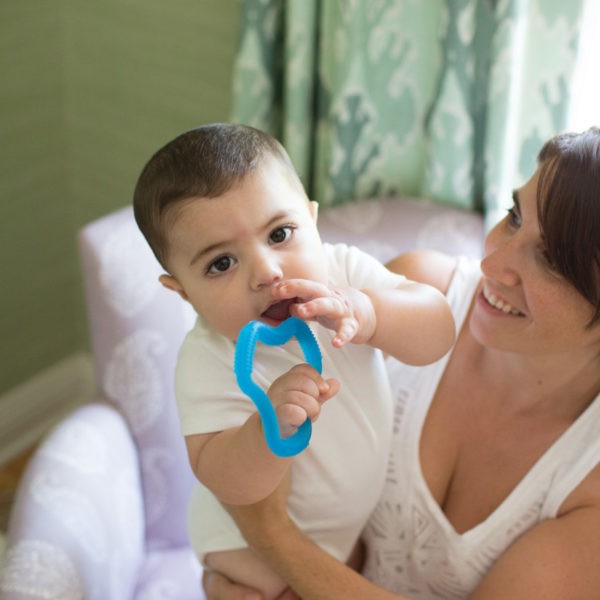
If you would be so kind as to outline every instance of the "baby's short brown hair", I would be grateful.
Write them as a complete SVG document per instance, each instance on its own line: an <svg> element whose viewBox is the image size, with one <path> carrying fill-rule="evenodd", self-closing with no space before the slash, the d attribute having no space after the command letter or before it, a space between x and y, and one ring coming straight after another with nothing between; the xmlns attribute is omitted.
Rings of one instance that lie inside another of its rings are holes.
<svg viewBox="0 0 600 600"><path fill-rule="evenodd" d="M266 157L273 157L284 168L293 185L297 185L304 195L304 189L287 153L277 140L264 132L248 126L231 124L217 123L200 127L181 134L156 152L142 170L135 188L133 202L136 222L161 265L165 268L168 250L166 231L168 227L167 215L177 203L192 198L215 198L225 193L249 174L257 169Z"/></svg>

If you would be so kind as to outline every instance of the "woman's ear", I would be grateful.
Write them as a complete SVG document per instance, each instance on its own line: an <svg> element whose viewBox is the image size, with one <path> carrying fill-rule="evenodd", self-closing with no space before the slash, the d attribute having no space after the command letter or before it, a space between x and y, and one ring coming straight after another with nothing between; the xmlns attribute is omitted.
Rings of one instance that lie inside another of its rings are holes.
<svg viewBox="0 0 600 600"><path fill-rule="evenodd" d="M319 208L318 202L314 201L309 201L309 210L315 224L317 223L318 215L318 206Z"/></svg>
<svg viewBox="0 0 600 600"><path fill-rule="evenodd" d="M159 281L164 287L177 293L185 300L188 301L188 296L185 291L183 287L175 278L170 275L164 274L159 277Z"/></svg>

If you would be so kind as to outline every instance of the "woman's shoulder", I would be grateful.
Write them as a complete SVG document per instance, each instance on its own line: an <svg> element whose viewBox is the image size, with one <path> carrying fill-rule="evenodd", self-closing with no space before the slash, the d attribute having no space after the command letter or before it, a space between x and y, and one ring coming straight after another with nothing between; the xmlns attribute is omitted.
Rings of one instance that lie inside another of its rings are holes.
<svg viewBox="0 0 600 600"><path fill-rule="evenodd" d="M600 459L596 458L597 462L594 467L589 470L579 483L564 500L556 514L558 518L564 517L573 513L583 508L593 508L600 512Z"/></svg>

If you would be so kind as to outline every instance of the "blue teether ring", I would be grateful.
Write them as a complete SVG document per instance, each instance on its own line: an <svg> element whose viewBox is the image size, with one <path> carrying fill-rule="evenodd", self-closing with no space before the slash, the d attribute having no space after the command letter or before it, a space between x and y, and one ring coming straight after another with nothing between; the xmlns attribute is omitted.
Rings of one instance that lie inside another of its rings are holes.
<svg viewBox="0 0 600 600"><path fill-rule="evenodd" d="M284 345L292 336L297 338L307 362L320 373L322 372L322 359L318 344L311 330L305 322L295 317L290 317L275 328L258 321L251 321L241 330L236 343L234 370L238 385L243 392L250 397L258 409L263 425L267 444L273 453L281 457L295 456L308 446L312 431L311 421L307 419L290 438L282 438L273 406L266 393L251 378L253 367L254 353L257 341L273 346Z"/></svg>

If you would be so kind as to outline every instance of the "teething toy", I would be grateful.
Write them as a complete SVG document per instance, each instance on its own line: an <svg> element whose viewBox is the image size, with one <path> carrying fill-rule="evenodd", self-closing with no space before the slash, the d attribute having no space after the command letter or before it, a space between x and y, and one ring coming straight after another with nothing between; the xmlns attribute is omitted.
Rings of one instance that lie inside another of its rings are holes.
<svg viewBox="0 0 600 600"><path fill-rule="evenodd" d="M273 453L281 457L295 456L307 447L312 433L311 421L307 419L290 438L282 438L273 406L267 394L251 379L256 342L260 341L268 345L275 346L282 345L295 336L299 343L307 362L320 373L322 372L322 359L318 344L311 330L305 322L295 317L290 317L277 326L273 327L259 321L252 321L242 328L236 343L234 370L238 385L243 392L250 397L258 409L263 425L267 444Z"/></svg>

